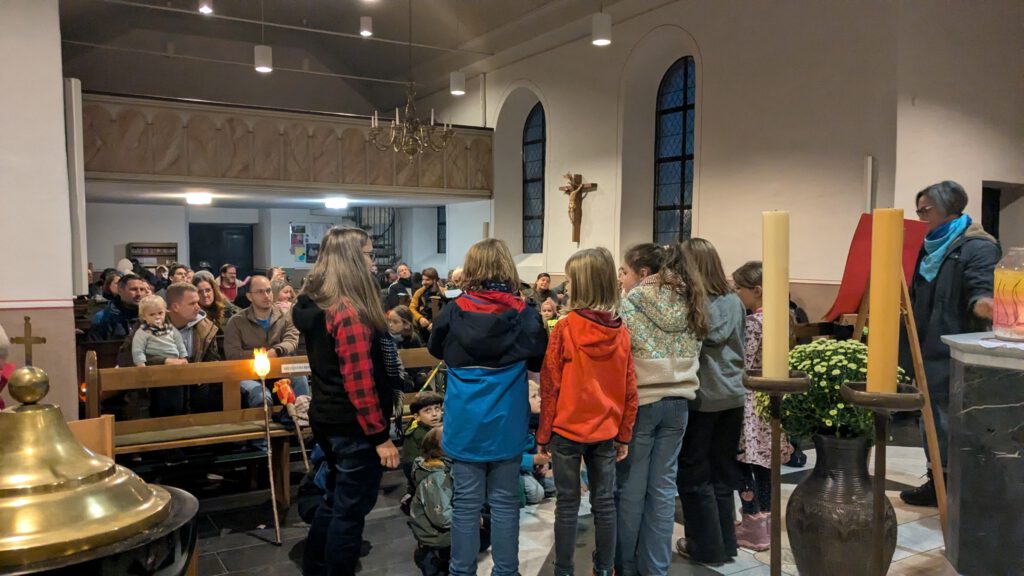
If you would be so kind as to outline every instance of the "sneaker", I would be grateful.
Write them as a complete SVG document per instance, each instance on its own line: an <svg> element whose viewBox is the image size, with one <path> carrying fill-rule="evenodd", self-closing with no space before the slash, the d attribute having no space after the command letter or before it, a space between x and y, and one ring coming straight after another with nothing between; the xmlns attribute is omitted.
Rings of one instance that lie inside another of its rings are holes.
<svg viewBox="0 0 1024 576"><path fill-rule="evenodd" d="M926 483L916 488L905 490L900 493L900 497L903 502L909 505L927 507L937 507L937 499L933 480L929 479Z"/></svg>
<svg viewBox="0 0 1024 576"><path fill-rule="evenodd" d="M764 551L770 549L769 514L759 514L753 515L743 514L741 523L736 529L736 538L739 546L758 552Z"/></svg>

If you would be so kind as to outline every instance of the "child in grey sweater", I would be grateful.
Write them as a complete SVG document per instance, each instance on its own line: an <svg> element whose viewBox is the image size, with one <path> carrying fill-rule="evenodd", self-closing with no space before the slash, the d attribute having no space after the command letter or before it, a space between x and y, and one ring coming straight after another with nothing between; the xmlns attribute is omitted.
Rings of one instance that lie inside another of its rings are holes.
<svg viewBox="0 0 1024 576"><path fill-rule="evenodd" d="M145 366L148 358L159 357L178 360L172 363L187 363L187 352L180 332L172 325L166 322L166 304L160 296L151 295L142 299L139 304L139 314L140 324L133 337L132 344L132 361L137 366Z"/></svg>

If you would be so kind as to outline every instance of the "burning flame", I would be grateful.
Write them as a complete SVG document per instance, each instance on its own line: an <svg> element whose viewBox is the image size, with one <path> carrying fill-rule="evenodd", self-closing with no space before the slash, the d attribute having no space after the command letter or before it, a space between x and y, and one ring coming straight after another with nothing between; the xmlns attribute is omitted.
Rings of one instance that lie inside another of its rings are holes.
<svg viewBox="0 0 1024 576"><path fill-rule="evenodd" d="M262 348L254 349L254 356L253 369L256 374L261 378L265 377L270 371L270 362L266 350Z"/></svg>

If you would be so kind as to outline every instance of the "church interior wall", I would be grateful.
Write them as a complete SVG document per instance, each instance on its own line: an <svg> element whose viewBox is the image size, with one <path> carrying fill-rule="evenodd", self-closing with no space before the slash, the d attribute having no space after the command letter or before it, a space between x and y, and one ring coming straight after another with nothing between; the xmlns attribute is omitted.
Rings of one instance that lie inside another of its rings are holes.
<svg viewBox="0 0 1024 576"><path fill-rule="evenodd" d="M651 239L654 93L664 71L676 58L693 54L698 69L697 144L694 233L715 242L728 270L760 255L760 211L767 209L788 209L792 219L792 277L813 302L828 301L841 277L850 238L859 217L871 201L865 176L865 155L874 158L874 205L903 207L913 219L913 196L923 185L950 177L964 183L972 197L970 211L980 220L981 178L1021 181L1024 159L1023 59L1009 56L1022 54L1021 4L999 0L982 6L967 2L945 3L940 10L928 2L803 3L675 2L614 24L612 46L593 48L587 36L467 80L467 96L458 100L443 92L426 97L423 103L460 123L479 124L484 100L488 123L495 127L495 235L521 251L520 153L502 146L521 138L522 122L504 124L505 106L516 105L510 95L525 85L543 98L548 128L545 248L539 264L557 273L577 246L571 243L566 198L557 189L563 172L577 172L600 187L585 200L581 247L603 245L621 254L629 245ZM947 66L966 53L972 69L950 74ZM925 91L943 105L936 108L920 95L912 108L908 94ZM476 96L483 83L487 98Z"/></svg>
<svg viewBox="0 0 1024 576"><path fill-rule="evenodd" d="M1024 247L1024 185L1011 188L1003 188L1001 193L1000 228L1000 241L1005 251L1009 247Z"/></svg>
<svg viewBox="0 0 1024 576"><path fill-rule="evenodd" d="M896 205L909 212L914 209L914 197L917 191L938 180L951 179L963 184L970 198L968 211L976 221L980 221L983 180L1024 183L1024 30L1024 3L1012 0L995 0L982 3L946 2L939 9L924 0L900 3L899 26L899 81L896 185L901 192ZM1003 221L1000 228L1024 227L1023 220Z"/></svg>
<svg viewBox="0 0 1024 576"><path fill-rule="evenodd" d="M11 337L22 335L23 316L31 316L35 335L47 337L47 343L33 347L33 364L46 368L52 388L46 400L65 407L65 417L77 418L77 388L75 378L69 189L65 147L64 113L58 5L56 0L44 2L21 0L4 4L0 27L0 103L3 133L0 139L0 196L3 200L0 222L4 242L0 242L0 322ZM7 360L21 366L24 362L24 347L13 345Z"/></svg>
<svg viewBox="0 0 1024 576"><path fill-rule="evenodd" d="M415 271L420 271L428 267L434 267L443 278L447 271L447 254L437 252L437 212L436 207L411 207L398 209L397 213L399 226L398 233L400 237L401 259L405 262Z"/></svg>

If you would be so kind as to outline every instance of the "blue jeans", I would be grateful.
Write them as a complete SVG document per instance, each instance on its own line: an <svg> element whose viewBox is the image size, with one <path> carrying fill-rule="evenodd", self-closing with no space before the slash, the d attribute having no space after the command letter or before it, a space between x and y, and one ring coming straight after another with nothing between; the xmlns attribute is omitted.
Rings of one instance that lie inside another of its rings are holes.
<svg viewBox="0 0 1024 576"><path fill-rule="evenodd" d="M270 405L274 405L274 399L271 395L274 380L268 381L266 386L261 386L261 381L255 380L245 380L240 382L243 408L259 408L263 406L263 398L259 394L261 387ZM310 394L310 390L307 376L296 376L291 379L291 385L296 396Z"/></svg>
<svg viewBox="0 0 1024 576"><path fill-rule="evenodd" d="M452 543L450 573L454 576L475 576L477 572L477 557L480 551L481 512L485 501L490 505L493 576L515 576L519 568L518 554L519 544L519 470L521 457L517 456L509 460L497 462L474 462L454 461L452 467L453 489L453 509L451 527Z"/></svg>
<svg viewBox="0 0 1024 576"><path fill-rule="evenodd" d="M308 534L303 559L303 573L307 576L318 576L353 575L359 558L365 519L376 503L383 469L375 449L366 439L327 435L314 430L317 443L324 448L327 467L326 488L323 502L317 510Z"/></svg>
<svg viewBox="0 0 1024 576"><path fill-rule="evenodd" d="M672 397L639 407L628 457L617 464L617 504L618 536L616 552L616 572L623 576L667 574L671 562L678 459L688 418L688 402L685 398Z"/></svg>

